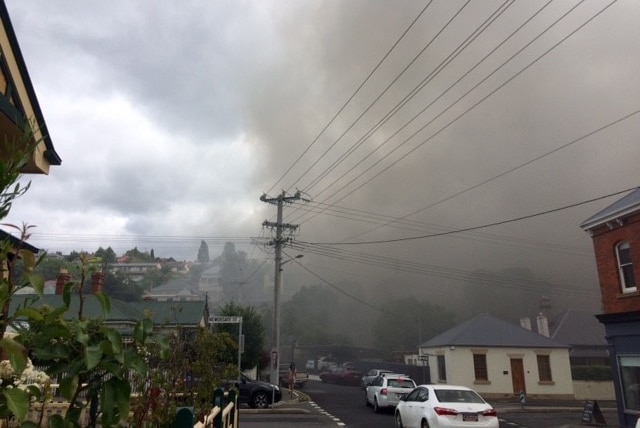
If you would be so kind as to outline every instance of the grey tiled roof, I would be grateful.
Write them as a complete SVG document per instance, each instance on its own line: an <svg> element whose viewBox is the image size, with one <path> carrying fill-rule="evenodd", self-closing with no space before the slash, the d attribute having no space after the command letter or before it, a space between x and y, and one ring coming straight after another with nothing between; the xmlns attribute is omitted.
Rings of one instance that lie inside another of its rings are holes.
<svg viewBox="0 0 640 428"><path fill-rule="evenodd" d="M420 347L427 348L432 347L455 346L502 347L527 348L568 348L569 346L558 342L532 331L528 330L485 313L481 314L421 344Z"/></svg>
<svg viewBox="0 0 640 428"><path fill-rule="evenodd" d="M640 210L640 188L636 188L627 195L608 206L580 224L580 227L587 230L597 226Z"/></svg>
<svg viewBox="0 0 640 428"><path fill-rule="evenodd" d="M584 310L570 309L565 311L558 317L550 321L551 338L560 342L569 344L573 346L607 347L607 342L605 336L605 330L604 325L599 322L593 313Z"/></svg>

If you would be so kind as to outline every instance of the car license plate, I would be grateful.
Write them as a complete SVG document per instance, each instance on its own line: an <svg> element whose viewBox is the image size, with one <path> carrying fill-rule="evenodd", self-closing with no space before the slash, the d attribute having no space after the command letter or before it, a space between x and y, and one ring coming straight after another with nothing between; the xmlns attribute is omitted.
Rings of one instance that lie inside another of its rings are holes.
<svg viewBox="0 0 640 428"><path fill-rule="evenodd" d="M402 400L405 396L407 394L401 393L396 393L396 397L398 400Z"/></svg>
<svg viewBox="0 0 640 428"><path fill-rule="evenodd" d="M476 413L463 413L462 416L462 420L468 422L477 422L478 420L478 414Z"/></svg>

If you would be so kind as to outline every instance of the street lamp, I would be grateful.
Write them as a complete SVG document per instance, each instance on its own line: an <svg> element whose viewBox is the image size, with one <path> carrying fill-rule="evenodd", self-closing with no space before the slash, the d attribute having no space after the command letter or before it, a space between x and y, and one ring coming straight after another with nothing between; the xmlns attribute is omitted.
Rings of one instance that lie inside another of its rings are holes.
<svg viewBox="0 0 640 428"><path fill-rule="evenodd" d="M281 278L282 266L290 261L304 257L304 255L300 254L285 261L281 261L281 256L280 247L276 248L274 288L274 311L272 331L272 341L271 364L272 362L271 380L274 385L280 385L279 376L279 361L280 355L279 351L280 345L280 300Z"/></svg>

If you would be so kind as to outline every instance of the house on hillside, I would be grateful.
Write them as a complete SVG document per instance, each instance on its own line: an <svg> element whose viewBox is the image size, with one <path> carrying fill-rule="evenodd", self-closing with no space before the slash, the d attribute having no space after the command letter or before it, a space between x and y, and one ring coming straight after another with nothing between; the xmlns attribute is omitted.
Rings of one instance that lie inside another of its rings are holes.
<svg viewBox="0 0 640 428"><path fill-rule="evenodd" d="M523 390L529 397L574 399L569 357L569 346L487 314L481 314L419 345L419 358L428 361L432 383L443 383L471 387L487 398L498 398L518 396Z"/></svg>
<svg viewBox="0 0 640 428"><path fill-rule="evenodd" d="M596 316L604 326L610 354L620 426L633 427L640 414L640 292L639 288L640 272L640 187L628 194L589 218L580 225L592 238L596 260L602 300L603 313Z"/></svg>
<svg viewBox="0 0 640 428"><path fill-rule="evenodd" d="M123 275L129 280L135 282L141 281L148 272L154 270L161 270L161 264L153 262L155 263L120 263L110 264L108 268L112 273L119 273Z"/></svg>
<svg viewBox="0 0 640 428"><path fill-rule="evenodd" d="M166 283L145 292L143 299L145 300L164 301L200 301L206 299L206 293L200 290L198 284L192 284L191 279L186 277L175 277L177 278L172 278Z"/></svg>
<svg viewBox="0 0 640 428"><path fill-rule="evenodd" d="M35 145L36 149L24 168L22 173L35 174L48 174L51 166L61 165L61 160L53 145L21 51L4 0L0 4L0 50L2 54L0 58L0 141L4 141ZM29 141L24 140L24 131L31 127L31 135ZM6 147L0 147L0 156L4 157L6 153Z"/></svg>

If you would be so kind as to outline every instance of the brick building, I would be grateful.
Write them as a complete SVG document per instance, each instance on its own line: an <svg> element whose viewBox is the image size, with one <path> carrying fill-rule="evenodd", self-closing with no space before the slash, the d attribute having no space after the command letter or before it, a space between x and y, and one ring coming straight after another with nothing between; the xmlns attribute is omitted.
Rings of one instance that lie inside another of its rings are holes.
<svg viewBox="0 0 640 428"><path fill-rule="evenodd" d="M640 413L640 290L638 289L640 277L640 187L621 198L579 225L592 236L602 298L602 314L596 316L604 326L610 353L619 418L619 424L623 427L635 427Z"/></svg>

